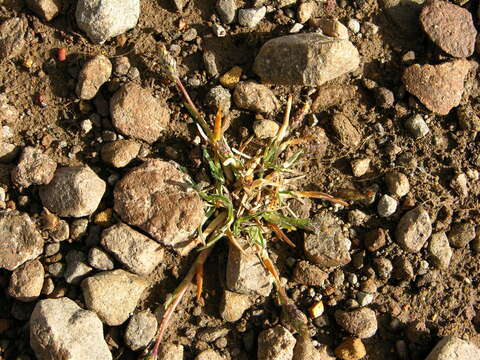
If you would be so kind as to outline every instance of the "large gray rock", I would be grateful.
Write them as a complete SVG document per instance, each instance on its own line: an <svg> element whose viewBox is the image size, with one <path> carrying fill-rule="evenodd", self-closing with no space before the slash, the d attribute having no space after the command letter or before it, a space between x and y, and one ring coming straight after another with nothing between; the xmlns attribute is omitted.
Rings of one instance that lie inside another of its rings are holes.
<svg viewBox="0 0 480 360"><path fill-rule="evenodd" d="M293 352L296 342L295 337L286 329L282 325L278 325L272 328L262 331L258 338L258 343L257 360L291 360L293 357Z"/></svg>
<svg viewBox="0 0 480 360"><path fill-rule="evenodd" d="M304 247L304 251L308 259L322 268L327 268L340 266L349 263L351 259L349 252L351 246L351 242L343 233L338 221L331 213L324 211L315 218L313 223L314 227L314 233L305 233Z"/></svg>
<svg viewBox="0 0 480 360"><path fill-rule="evenodd" d="M148 285L148 282L136 275L123 270L115 270L101 272L82 281L81 286L86 306L91 310L95 311L102 321L106 324L112 326L120 325L126 321L130 315L134 311L143 292Z"/></svg>
<svg viewBox="0 0 480 360"><path fill-rule="evenodd" d="M61 298L57 299L48 299L39 301L36 305L30 319L30 344L38 360L54 360L58 359L67 360L84 360L88 359L103 360L111 360L112 356L103 337L103 327L101 322L94 312L81 309L75 302L67 298Z"/></svg>
<svg viewBox="0 0 480 360"><path fill-rule="evenodd" d="M188 237L195 232L203 220L204 212L203 202L196 191L190 187L186 174L177 169L172 163L159 160L150 160L131 171L116 184L114 192L114 208L125 223L136 226L150 234L157 241L167 246L171 246L180 251L187 243Z"/></svg>
<svg viewBox="0 0 480 360"><path fill-rule="evenodd" d="M0 267L12 271L29 260L36 259L43 251L44 240L31 219L26 213L21 213L15 210L4 210L0 212Z"/></svg>
<svg viewBox="0 0 480 360"><path fill-rule="evenodd" d="M425 360L473 360L480 359L480 349L472 344L466 341L456 337L452 336L447 336L442 339L433 349Z"/></svg>
<svg viewBox="0 0 480 360"><path fill-rule="evenodd" d="M244 251L243 253L234 246L230 245L229 249L226 273L226 284L228 289L235 292L243 294L253 294L265 296L269 295L272 289L272 278L262 264L254 248L245 240L240 238L238 240Z"/></svg>
<svg viewBox="0 0 480 360"><path fill-rule="evenodd" d="M168 124L170 118L170 114L167 106L163 104L160 100L156 98L146 89L135 83L127 83L120 88L112 97L110 103L110 110L112 119L112 123L117 130L123 134L132 137L143 140L149 143L155 142L159 137Z"/></svg>
<svg viewBox="0 0 480 360"><path fill-rule="evenodd" d="M102 43L111 38L121 34L135 27L137 23L140 13L140 0L79 0L77 4L76 13L75 13L77 24L81 30L85 32L92 42L97 43Z"/></svg>
<svg viewBox="0 0 480 360"><path fill-rule="evenodd" d="M103 231L101 243L104 248L114 255L115 258L120 262L129 270L140 275L146 275L152 272L155 268L163 259L163 248L157 242L134 230L126 224L119 223Z"/></svg>
<svg viewBox="0 0 480 360"><path fill-rule="evenodd" d="M33 184L35 185L48 184L54 176L57 165L58 164L47 155L42 153L42 151L33 147L28 146L24 148L17 165L12 171L11 176L13 181L17 186L26 188Z"/></svg>
<svg viewBox="0 0 480 360"><path fill-rule="evenodd" d="M414 252L418 252L423 246L432 233L432 227L430 218L428 213L423 207L417 207L404 214L397 225L395 232L396 241L405 251Z"/></svg>
<svg viewBox="0 0 480 360"><path fill-rule="evenodd" d="M97 208L101 200L106 189L106 183L100 178L87 166L75 166L71 167L58 168L53 179L48 185L41 187L39 192L43 205L56 215L64 217L82 217L91 215Z"/></svg>
<svg viewBox="0 0 480 360"><path fill-rule="evenodd" d="M319 86L326 82L358 68L360 61L359 53L353 44L347 40L327 37L319 34L311 33L285 36L273 39L264 44L256 58L253 69L261 78L262 82L285 85Z"/></svg>

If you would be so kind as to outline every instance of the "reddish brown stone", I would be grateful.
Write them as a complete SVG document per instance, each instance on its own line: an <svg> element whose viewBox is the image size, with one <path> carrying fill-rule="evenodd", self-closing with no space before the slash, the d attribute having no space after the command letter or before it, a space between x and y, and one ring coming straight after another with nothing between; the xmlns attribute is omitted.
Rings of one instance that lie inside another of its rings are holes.
<svg viewBox="0 0 480 360"><path fill-rule="evenodd" d="M426 4L423 8L420 15L420 22L424 30L433 42L444 51L453 56L461 58L471 56L474 51L477 32L474 25L472 15L468 10L446 1L438 0Z"/></svg>
<svg viewBox="0 0 480 360"><path fill-rule="evenodd" d="M452 108L459 105L464 89L464 81L471 67L470 61L464 60L457 60L437 65L422 65L416 64L409 67L405 70L402 79L405 85L407 91L414 95L430 110L441 115L447 115Z"/></svg>

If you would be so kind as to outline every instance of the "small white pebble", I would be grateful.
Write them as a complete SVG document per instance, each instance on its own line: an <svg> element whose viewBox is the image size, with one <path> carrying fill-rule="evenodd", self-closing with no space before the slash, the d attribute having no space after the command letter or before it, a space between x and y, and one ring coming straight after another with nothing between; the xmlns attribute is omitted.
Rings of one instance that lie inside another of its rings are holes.
<svg viewBox="0 0 480 360"><path fill-rule="evenodd" d="M222 26L218 24L214 24L213 26L213 30L214 34L218 37L224 37L228 34L227 33L226 29Z"/></svg>
<svg viewBox="0 0 480 360"><path fill-rule="evenodd" d="M298 33L304 26L304 25L299 23L295 23L292 28L291 28L289 32L292 33Z"/></svg>
<svg viewBox="0 0 480 360"><path fill-rule="evenodd" d="M13 136L13 132L11 128L11 127L5 125L5 126L2 127L2 131L4 139L5 138L11 138Z"/></svg>
<svg viewBox="0 0 480 360"><path fill-rule="evenodd" d="M360 31L360 23L355 19L350 19L348 22L348 27L352 32L356 34L357 33Z"/></svg>
<svg viewBox="0 0 480 360"><path fill-rule="evenodd" d="M91 120L87 119L81 122L81 128L83 133L85 134L89 133L92 129L92 124Z"/></svg>
<svg viewBox="0 0 480 360"><path fill-rule="evenodd" d="M6 193L4 188L0 187L0 201L6 201Z"/></svg>

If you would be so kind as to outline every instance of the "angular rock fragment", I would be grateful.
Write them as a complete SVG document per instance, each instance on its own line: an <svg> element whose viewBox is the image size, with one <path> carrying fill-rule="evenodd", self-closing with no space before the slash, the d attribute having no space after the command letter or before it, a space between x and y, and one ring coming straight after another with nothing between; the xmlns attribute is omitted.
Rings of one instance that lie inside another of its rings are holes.
<svg viewBox="0 0 480 360"><path fill-rule="evenodd" d="M119 140L110 142L102 146L101 153L102 160L111 165L115 167L119 168L123 167L127 165L135 158L136 158L140 150L141 146L139 143L131 140Z"/></svg>
<svg viewBox="0 0 480 360"><path fill-rule="evenodd" d="M61 9L62 5L61 0L27 0L26 2L29 9L39 16L42 20L47 22L51 20L58 14Z"/></svg>
<svg viewBox="0 0 480 360"><path fill-rule="evenodd" d="M114 270L112 271L104 271L83 280L81 286L86 306L95 312L105 324L112 326L120 325L126 321L130 315L135 309L142 294L148 285L148 282L138 276L123 270Z"/></svg>
<svg viewBox="0 0 480 360"><path fill-rule="evenodd" d="M353 44L347 40L327 37L319 34L311 33L285 36L273 39L264 44L256 58L253 69L261 78L263 82L284 85L319 86L326 82L358 68L360 61L359 53Z"/></svg>
<svg viewBox="0 0 480 360"><path fill-rule="evenodd" d="M102 85L109 80L112 72L112 64L106 56L102 55L97 55L85 64L79 74L76 89L76 93L79 98L85 100L93 99Z"/></svg>
<svg viewBox="0 0 480 360"><path fill-rule="evenodd" d="M31 147L25 147L18 162L17 166L13 169L11 174L12 180L17 186L26 188L33 184L36 185L48 184L53 179L57 165L57 163L48 156L44 154L38 149Z"/></svg>
<svg viewBox="0 0 480 360"><path fill-rule="evenodd" d="M432 227L430 217L427 211L421 207L417 207L404 214L397 225L395 232L395 237L397 242L405 251L414 252L418 252L423 246L432 233Z"/></svg>
<svg viewBox="0 0 480 360"><path fill-rule="evenodd" d="M43 205L56 215L64 217L81 217L91 215L97 208L103 196L106 189L106 183L100 178L87 166L71 166L57 169L53 179L48 185L41 187L39 192Z"/></svg>
<svg viewBox="0 0 480 360"><path fill-rule="evenodd" d="M296 340L294 336L286 329L282 325L278 325L272 328L262 331L258 338L258 343L257 360L283 360L292 359Z"/></svg>

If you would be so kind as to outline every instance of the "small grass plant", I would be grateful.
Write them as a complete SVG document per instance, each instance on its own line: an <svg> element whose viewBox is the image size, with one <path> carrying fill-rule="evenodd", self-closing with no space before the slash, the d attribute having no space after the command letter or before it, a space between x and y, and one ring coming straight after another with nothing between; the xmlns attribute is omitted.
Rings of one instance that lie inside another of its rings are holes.
<svg viewBox="0 0 480 360"><path fill-rule="evenodd" d="M284 232L300 229L311 230L310 220L297 217L289 208L286 200L294 198L316 198L347 205L344 201L321 192L296 190L295 183L304 176L295 170L295 166L302 156L302 150L295 151L289 157L285 156L285 150L289 147L307 142L308 138L287 139L293 98L288 98L283 121L276 135L253 154L244 153L252 138L247 139L236 149L228 144L223 133L222 108L218 109L213 126L209 124L196 107L179 77L175 60L163 46L160 53L160 63L166 75L182 96L186 108L195 122L204 141L202 148L203 159L210 171L212 183L202 188L192 182L191 185L207 204L205 220L187 251L198 246L198 255L184 279L164 303L164 314L157 335L157 339L147 358L149 360L157 359L159 348L175 309L192 286L196 283L196 299L201 300L204 274L203 267L214 246L218 241L226 239L241 252L245 251L238 239L242 238L247 240L248 245L254 248L263 265L273 278L282 312L282 319L293 330L304 336L307 332L307 318L287 295L279 274L268 254L268 241L273 236L293 247L296 247Z"/></svg>

